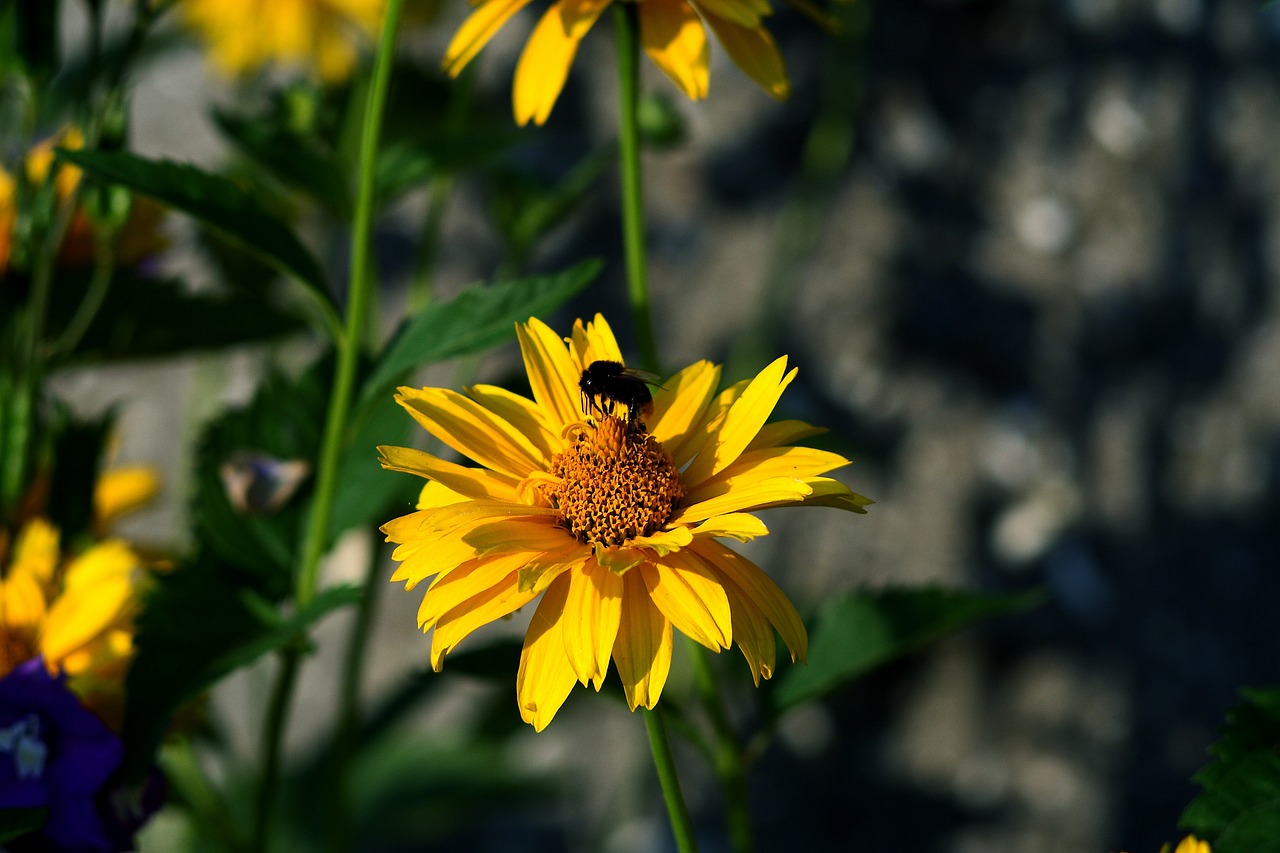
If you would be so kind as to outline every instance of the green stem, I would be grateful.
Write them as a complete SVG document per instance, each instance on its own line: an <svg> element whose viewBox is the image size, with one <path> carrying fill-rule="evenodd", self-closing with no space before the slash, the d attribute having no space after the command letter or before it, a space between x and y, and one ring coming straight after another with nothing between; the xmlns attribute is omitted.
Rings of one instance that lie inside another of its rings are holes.
<svg viewBox="0 0 1280 853"><path fill-rule="evenodd" d="M301 646L295 642L282 650L279 656L279 668L270 699L264 727L262 752L263 765L256 805L253 835L250 849L256 853L268 850L273 809L275 803L284 729L301 656Z"/></svg>
<svg viewBox="0 0 1280 853"><path fill-rule="evenodd" d="M709 715L716 737L713 753L713 765L725 799L726 818L732 847L735 853L754 853L756 846L751 825L747 783L747 765L742 748L729 720L709 656L703 647L690 641L695 669L695 683L703 704Z"/></svg>
<svg viewBox="0 0 1280 853"><path fill-rule="evenodd" d="M112 280L115 262L115 244L118 234L113 228L98 232L95 228L94 265L89 286L73 317L52 347L53 357L70 355L88 330L104 301Z"/></svg>
<svg viewBox="0 0 1280 853"><path fill-rule="evenodd" d="M379 592L386 583L381 571L382 563L376 548L370 556L363 590L344 661L339 714L335 739L334 775L336 796L334 796L332 826L327 847L335 853L351 849L349 795L349 774L359 735L360 707L359 699L362 687L363 663L371 630Z"/></svg>
<svg viewBox="0 0 1280 853"><path fill-rule="evenodd" d="M660 712L652 710L643 710L647 732L656 769L678 850L682 853L697 853L696 839L691 820L683 798L677 773L664 722Z"/></svg>
<svg viewBox="0 0 1280 853"><path fill-rule="evenodd" d="M316 488L309 514L294 598L295 607L303 608L313 600L316 590L319 564L329 536L330 521L361 346L373 286L371 240L374 211L374 180L382 121L403 0L388 0L362 125L358 165L358 184L350 264L350 281L344 333L338 340L338 357L317 469ZM293 646L286 650L273 695L273 713L269 715L255 840L265 846L279 768L280 733L272 729L282 725L297 674L300 650ZM255 850L266 849L255 843ZM275 714L277 699L281 706Z"/></svg>
<svg viewBox="0 0 1280 853"><path fill-rule="evenodd" d="M645 366L652 369L659 366L651 315L651 303L647 282L644 231L642 180L638 118L640 79L638 25L638 2L614 3L618 57L620 132L620 158L622 193L623 232L629 296L639 353Z"/></svg>

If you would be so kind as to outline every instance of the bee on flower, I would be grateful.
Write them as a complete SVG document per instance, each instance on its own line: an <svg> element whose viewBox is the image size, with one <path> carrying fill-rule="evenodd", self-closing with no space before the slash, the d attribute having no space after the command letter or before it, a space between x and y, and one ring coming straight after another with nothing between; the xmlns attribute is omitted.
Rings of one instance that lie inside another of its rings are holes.
<svg viewBox="0 0 1280 853"><path fill-rule="evenodd" d="M599 386L581 379L598 362L624 363L616 341L603 317L577 324L565 340L536 318L516 328L534 399L482 384L463 393L437 388L400 388L396 400L432 435L482 467L466 467L408 447L380 447L383 467L427 478L416 511L382 526L401 564L391 579L412 588L430 579L417 619L423 631L433 629L431 663L439 671L446 654L477 628L513 613L541 596L525 637L517 679L517 699L522 718L540 731L549 724L576 683L601 688L612 659L631 709L655 707L669 674L675 629L715 652L738 645L757 683L776 669L775 630L795 661L807 656L807 633L795 606L763 571L720 540L748 541L769 532L752 511L781 506L830 506L861 513L869 502L826 474L849 463L834 453L793 444L822 430L796 420L765 423L795 373L781 357L751 379L717 392L721 368L702 360L669 377L648 393L601 405Z"/></svg>

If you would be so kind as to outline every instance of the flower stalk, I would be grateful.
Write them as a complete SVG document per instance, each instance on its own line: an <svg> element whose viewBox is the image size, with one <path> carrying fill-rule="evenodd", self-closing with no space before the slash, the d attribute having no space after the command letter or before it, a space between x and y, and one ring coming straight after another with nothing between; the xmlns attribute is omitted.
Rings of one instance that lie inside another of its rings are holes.
<svg viewBox="0 0 1280 853"><path fill-rule="evenodd" d="M688 811L684 801L662 713L656 710L645 710L644 715L650 747L679 853L697 853L696 838Z"/></svg>
<svg viewBox="0 0 1280 853"><path fill-rule="evenodd" d="M343 333L337 342L338 357L317 470L316 489L309 516L294 596L296 607L306 607L315 597L319 564L326 545L355 384L359 356L374 286L371 253L372 228L375 210L374 183L380 136L403 0L388 0L375 60L374 71L363 118L358 162L357 195L353 226L347 309ZM282 734L301 652L296 642L284 649L267 725L254 850L265 850L279 768Z"/></svg>
<svg viewBox="0 0 1280 853"><path fill-rule="evenodd" d="M643 193L638 115L640 80L639 8L635 2L613 3L615 16L619 80L620 160L624 247L629 297L638 348L642 362L647 368L654 369L659 366L653 329L644 244Z"/></svg>

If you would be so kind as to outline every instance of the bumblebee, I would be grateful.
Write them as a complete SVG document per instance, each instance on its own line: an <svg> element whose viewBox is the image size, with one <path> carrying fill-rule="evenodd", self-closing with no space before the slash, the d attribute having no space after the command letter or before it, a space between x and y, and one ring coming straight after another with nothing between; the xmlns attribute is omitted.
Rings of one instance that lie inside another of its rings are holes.
<svg viewBox="0 0 1280 853"><path fill-rule="evenodd" d="M649 372L627 367L623 363L609 360L597 360L588 365L582 372L579 385L582 396L582 409L585 414L596 412L602 415L612 415L618 403L626 406L628 428L633 431L643 428L640 420L652 410L652 395L648 386L656 383L657 376Z"/></svg>

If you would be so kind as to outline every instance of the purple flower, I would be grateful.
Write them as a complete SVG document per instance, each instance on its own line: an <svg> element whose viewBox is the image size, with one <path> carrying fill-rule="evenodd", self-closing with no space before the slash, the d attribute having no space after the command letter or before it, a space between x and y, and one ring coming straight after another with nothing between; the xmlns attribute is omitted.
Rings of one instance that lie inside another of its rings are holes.
<svg viewBox="0 0 1280 853"><path fill-rule="evenodd" d="M48 817L40 833L52 851L111 851L115 849L99 816L94 799L122 760L122 748L119 739L91 712L83 706L61 679L50 676L41 658L22 664L0 679L0 808L47 808Z"/></svg>

